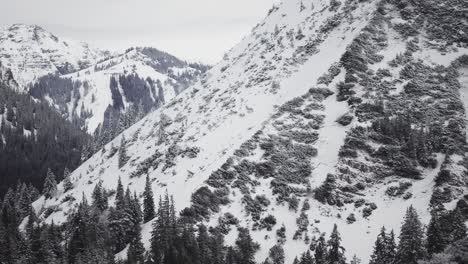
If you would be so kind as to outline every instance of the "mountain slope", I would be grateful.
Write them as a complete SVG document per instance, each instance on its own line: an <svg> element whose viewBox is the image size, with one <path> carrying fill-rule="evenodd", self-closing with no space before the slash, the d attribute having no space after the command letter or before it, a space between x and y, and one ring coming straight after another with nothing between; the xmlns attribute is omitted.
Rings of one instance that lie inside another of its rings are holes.
<svg viewBox="0 0 468 264"><path fill-rule="evenodd" d="M35 25L15 24L0 31L0 61L6 67L10 69L16 78L22 90L26 89L28 84L32 83L40 77L49 74L66 74L89 66L105 56L108 53L91 48L87 44L64 40L46 31L40 27Z"/></svg>
<svg viewBox="0 0 468 264"><path fill-rule="evenodd" d="M252 228L252 237L262 246L256 260L264 260L269 248L277 242L275 230L286 225L286 263L291 263L294 257L305 251L322 232L330 232L334 223L338 224L349 257L355 254L367 262L375 238L382 225L397 231L407 206L413 204L421 215L424 223L428 222L430 205L443 204L451 210L466 191L466 140L465 113L459 90L464 79L459 73L467 66L466 26L460 24L455 34L440 29L453 22L439 17L445 13L463 9L464 1L449 1L449 5L435 2L424 4L419 1L297 1L286 2L272 9L266 19L257 27L199 82L124 132L72 173L75 189L64 194L62 187L55 199L40 199L33 204L39 213L51 207L52 214L42 215L45 221L62 222L77 201L61 202L67 195L78 197L83 193L88 197L99 180L108 189L114 189L118 177L133 190L142 193L146 174L153 180L153 189L157 196L167 191L174 196L177 208L183 216L206 222L212 226L223 224L223 216L228 212L239 218L239 225ZM116 147L123 139L130 161L119 170ZM227 244L233 244L237 231L227 224ZM149 222L143 228L143 240L148 249L151 226ZM277 220L275 225L266 220L270 214Z"/></svg>
<svg viewBox="0 0 468 264"><path fill-rule="evenodd" d="M100 126L107 130L111 118L118 120L121 113L125 113L132 107L140 107L139 111L143 115L165 103L165 101L173 98L206 71L207 66L199 64L190 64L171 55L152 48L132 48L123 53L115 55L105 59L88 68L72 73L60 76L46 76L39 79L30 89L31 95L39 99L47 99L63 114L72 120L80 120L87 128L89 133L93 133Z"/></svg>

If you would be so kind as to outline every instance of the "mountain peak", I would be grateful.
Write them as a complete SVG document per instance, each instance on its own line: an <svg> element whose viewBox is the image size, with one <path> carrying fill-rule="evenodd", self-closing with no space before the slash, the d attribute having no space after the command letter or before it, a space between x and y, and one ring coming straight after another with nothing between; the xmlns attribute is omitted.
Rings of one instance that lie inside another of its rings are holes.
<svg viewBox="0 0 468 264"><path fill-rule="evenodd" d="M72 72L83 68L93 64L105 56L105 52L90 47L87 44L73 41L65 41L41 27L37 25L19 24L14 24L0 31L0 62L6 67L10 69L24 91L27 86L42 76L50 74L63 74Z"/></svg>
<svg viewBox="0 0 468 264"><path fill-rule="evenodd" d="M39 42L46 39L50 39L56 42L59 41L58 37L47 31L43 28L37 25L33 24L32 25L26 24L14 24L7 28L7 38L11 39L12 41L19 42L32 41Z"/></svg>

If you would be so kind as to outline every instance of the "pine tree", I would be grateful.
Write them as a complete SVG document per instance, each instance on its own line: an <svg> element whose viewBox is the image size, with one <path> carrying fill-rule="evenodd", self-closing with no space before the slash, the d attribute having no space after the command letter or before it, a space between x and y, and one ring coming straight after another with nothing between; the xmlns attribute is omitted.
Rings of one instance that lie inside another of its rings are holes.
<svg viewBox="0 0 468 264"><path fill-rule="evenodd" d="M458 207L450 213L449 217L451 220L451 231L449 235L451 242L454 242L461 239L465 238L467 235L467 228L465 224L466 219L465 218L465 217L461 212L459 208Z"/></svg>
<svg viewBox="0 0 468 264"><path fill-rule="evenodd" d="M237 264L237 254L232 246L227 248L226 259L226 264Z"/></svg>
<svg viewBox="0 0 468 264"><path fill-rule="evenodd" d="M143 264L144 262L144 256L145 250L143 245L141 241L141 227L137 224L134 231L135 235L134 237L130 243L129 248L127 254L127 262L130 264Z"/></svg>
<svg viewBox="0 0 468 264"><path fill-rule="evenodd" d="M57 184L54 173L52 172L50 168L49 168L47 172L47 175L44 184L43 191L43 195L48 199L52 198L56 193L57 191Z"/></svg>
<svg viewBox="0 0 468 264"><path fill-rule="evenodd" d="M386 263L385 261L387 258L387 252L386 241L387 235L385 232L385 227L382 227L381 231L377 237L374 247L374 248L369 264L375 264Z"/></svg>
<svg viewBox="0 0 468 264"><path fill-rule="evenodd" d="M68 168L67 167L64 169L63 182L64 192L66 192L70 190L74 187L72 182L71 181L70 176L71 178L71 174Z"/></svg>
<svg viewBox="0 0 468 264"><path fill-rule="evenodd" d="M447 243L446 242L446 238L443 233L443 229L441 225L440 218L439 214L442 213L438 210L433 210L431 213L431 217L427 230L427 239L426 241L427 251L429 255L430 256L434 255L433 254L442 252L445 248Z"/></svg>
<svg viewBox="0 0 468 264"><path fill-rule="evenodd" d="M249 230L245 228L238 228L239 232L238 237L235 243L236 245L236 251L238 255L238 263L247 264L255 264L255 254L258 250L259 249L259 245L252 240Z"/></svg>
<svg viewBox="0 0 468 264"><path fill-rule="evenodd" d="M317 264L323 264L327 263L327 256L328 254L324 235L322 234L319 238L315 250L314 255L316 263Z"/></svg>
<svg viewBox="0 0 468 264"><path fill-rule="evenodd" d="M102 186L102 181L99 181L96 185L94 189L92 194L93 202L92 204L94 208L96 208L100 211L102 212L108 208L108 201L107 196Z"/></svg>
<svg viewBox="0 0 468 264"><path fill-rule="evenodd" d="M30 185L29 183L28 188L31 201L34 201L38 199L40 195L40 192L36 189L38 188L34 187L31 183Z"/></svg>
<svg viewBox="0 0 468 264"><path fill-rule="evenodd" d="M327 243L328 247L328 252L327 259L329 263L340 264L345 264L346 260L344 254L344 247L341 246L341 238L339 233L337 229L337 225L335 224L334 223L334 227L329 239Z"/></svg>
<svg viewBox="0 0 468 264"><path fill-rule="evenodd" d="M279 244L276 244L276 245L269 249L269 263L274 264L284 264L285 260L285 255L283 247ZM310 255L310 251L307 251L308 257L309 255L311 260L312 258ZM311 262L307 264L314 264Z"/></svg>
<svg viewBox="0 0 468 264"><path fill-rule="evenodd" d="M155 207L151 182L149 178L149 175L146 176L146 181L145 188L143 194L143 208L144 206L143 220L145 223L149 221L155 217Z"/></svg>
<svg viewBox="0 0 468 264"><path fill-rule="evenodd" d="M89 243L90 245L88 234L88 222L90 218L89 206L84 196L82 201L78 207L77 211L71 216L69 223L73 228L70 235L70 239L68 243L68 263L78 263L79 256L85 252Z"/></svg>
<svg viewBox="0 0 468 264"><path fill-rule="evenodd" d="M115 206L116 210L123 210L125 207L125 201L123 185L122 186L121 178L119 177L116 191L115 202Z"/></svg>
<svg viewBox="0 0 468 264"><path fill-rule="evenodd" d="M310 250L307 250L306 252L302 254L300 261L300 264L314 264L314 260L310 252Z"/></svg>
<svg viewBox="0 0 468 264"><path fill-rule="evenodd" d="M394 263L396 258L396 245L394 231L392 230L386 237L385 241L386 249L386 256L385 263Z"/></svg>
<svg viewBox="0 0 468 264"><path fill-rule="evenodd" d="M423 237L423 233L422 224L419 219L418 215L415 209L411 205L407 210L402 227L401 228L399 239L400 239L397 249L396 260L396 264L417 264L417 261L425 257L425 251Z"/></svg>
<svg viewBox="0 0 468 264"><path fill-rule="evenodd" d="M220 232L219 228L212 228L214 229L210 229L211 234L210 241L210 250L212 253L212 264L224 264L225 249L224 242L224 235Z"/></svg>
<svg viewBox="0 0 468 264"><path fill-rule="evenodd" d="M118 153L118 167L121 168L127 163L130 158L128 157L127 152L125 140L125 137L123 136L122 135L121 142Z"/></svg>
<svg viewBox="0 0 468 264"><path fill-rule="evenodd" d="M22 218L28 215L30 207L31 201L32 203L27 185L23 183L21 186L19 193L19 196L17 200L17 211L20 217Z"/></svg>
<svg viewBox="0 0 468 264"><path fill-rule="evenodd" d="M200 261L202 263L211 264L212 262L212 257L211 259L212 254L209 243L210 243L210 241L206 226L202 224L201 224L198 229L197 244L198 242Z"/></svg>

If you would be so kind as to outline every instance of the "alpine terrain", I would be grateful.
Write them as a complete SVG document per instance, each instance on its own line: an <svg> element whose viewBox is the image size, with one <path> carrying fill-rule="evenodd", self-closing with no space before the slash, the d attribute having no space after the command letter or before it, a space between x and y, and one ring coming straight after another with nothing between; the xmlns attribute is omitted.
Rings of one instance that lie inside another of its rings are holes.
<svg viewBox="0 0 468 264"><path fill-rule="evenodd" d="M100 129L107 139L94 145L87 160L57 183L53 174L48 172L41 195L30 206L17 204L20 196L11 191L3 199L4 230L11 230L5 241L17 241L17 252L45 252L45 263L61 263L63 258L69 263L137 263L320 264L369 263L373 264L468 263L468 185L467 127L468 93L468 0L290 0L274 6L257 26L217 64L209 69L203 65L186 63L156 49L134 48L73 72L40 78L30 86L29 93L35 98L48 100L64 117L81 116L83 123L78 124L90 133ZM110 134L106 130L130 105L144 109L145 117ZM4 252L13 263L29 263ZM69 84L55 86L59 79ZM87 50L88 58L97 54ZM31 246L21 246L23 240Z"/></svg>

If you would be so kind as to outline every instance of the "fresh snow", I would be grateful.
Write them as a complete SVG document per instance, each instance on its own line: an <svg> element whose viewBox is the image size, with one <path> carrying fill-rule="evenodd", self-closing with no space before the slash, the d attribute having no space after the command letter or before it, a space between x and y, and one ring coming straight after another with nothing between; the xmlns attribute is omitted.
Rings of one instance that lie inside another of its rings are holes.
<svg viewBox="0 0 468 264"><path fill-rule="evenodd" d="M57 196L46 201L43 197L34 202L34 209L40 214L46 207L54 207L55 211L43 221L61 223L81 199L82 194L89 198L96 183L101 180L106 189L115 189L118 177L132 190L142 194L146 177L129 178L137 165L158 151L164 154L170 146L196 147L201 150L195 158L177 157L175 166L163 171L163 164L147 173L154 181L152 186L156 198L166 192L174 196L177 211L189 206L192 192L205 185L206 179L227 160L240 145L248 140L259 130L270 131L272 127L272 116L282 104L296 97L306 94L311 87L319 87L316 80L329 70L330 66L339 61L346 48L369 22L376 8L376 1L361 2L350 16L358 19L344 20L327 34L318 33L321 25L336 13L328 11L328 2L316 0L291 0L283 3L253 30L251 34L226 54L225 59L208 71L204 78L171 100L162 108L153 112L118 136L105 147L105 154L101 150L84 163L72 173L71 178L75 188L64 194L60 183ZM357 209L351 204L338 208L322 204L309 197L311 208L307 213L310 220L309 233L318 237L320 232L330 233L334 223L338 224L348 259L356 254L367 263L376 237L382 226L397 233L407 207L414 204L424 224L429 220L428 206L437 173L445 156L437 154L438 166L434 169L423 170L423 180L409 180L412 184L409 190L413 195L410 199L392 198L385 195L385 189L395 183L390 176L386 182L365 190L363 194L367 199L375 202L378 207L368 218L362 218L362 207ZM350 110L346 102L337 102L334 94L323 102L325 109L321 112L325 117L315 146L318 150L318 155L310 160L314 169L310 178L311 188L318 187L329 173L334 173L338 162L338 152L349 128L343 127L334 121ZM297 228L296 219L300 214L289 210L286 205L269 206L266 214L273 214L278 222L273 231L264 230L251 232L253 239L262 245L256 261L263 261L271 247L276 243L275 230L285 223L287 240L284 246L287 264L309 247L301 240L292 240L293 235ZM67 76L76 79L85 79L89 76L101 76L90 78L98 97L111 97L105 91L97 90L106 85L105 76L129 67L134 64L144 73L146 68L136 62L117 64L101 72L88 69ZM253 223L250 217L241 217L247 214L241 202L242 195L239 190L234 188L229 197L232 202L210 218L209 225L215 225L218 217L228 211L239 218L242 226L251 227ZM127 152L131 159L122 169L118 168L117 155L107 158L112 145L118 147L122 136L129 140L135 137L136 141L127 143ZM308 54L303 62L295 57L298 46L306 45L309 35L312 39L323 38L315 53ZM385 65L404 49L403 41L391 33L388 44L399 47L394 51L383 51ZM256 187L255 194L263 194L272 201L276 200L270 188L270 179L258 179L260 185ZM149 249L149 241L151 234L151 222L142 226L142 235L145 248ZM288 32L296 32L299 26L307 38L300 40L288 41ZM227 244L233 244L238 234L234 227L226 237ZM110 102L102 99L93 111L97 113ZM358 220L352 224L346 224L346 217L353 212ZM328 87L333 90L336 83L345 77L342 71ZM62 203L62 199L68 195L75 197L77 201ZM160 133L167 134L167 139L159 145ZM161 122L168 119L172 121L163 130ZM258 152L248 158L259 160L262 154ZM94 128L99 121L92 119L88 125ZM125 250L118 254L118 258L125 258ZM301 2L306 6L306 10L300 11Z"/></svg>

